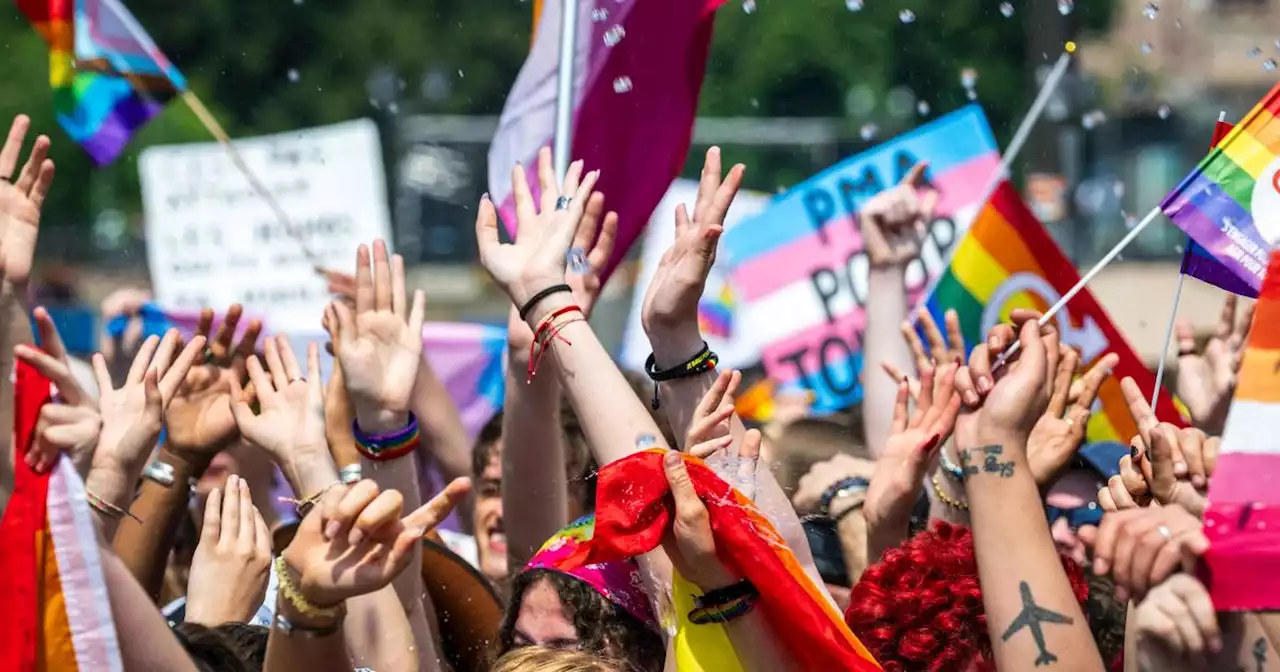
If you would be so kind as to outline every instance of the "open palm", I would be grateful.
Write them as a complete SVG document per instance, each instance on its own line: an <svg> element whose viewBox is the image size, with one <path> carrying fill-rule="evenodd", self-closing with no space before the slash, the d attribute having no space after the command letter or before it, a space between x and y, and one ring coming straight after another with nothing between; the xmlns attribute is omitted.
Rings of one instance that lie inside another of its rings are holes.
<svg viewBox="0 0 1280 672"><path fill-rule="evenodd" d="M264 344L267 369L263 368L257 357L250 357L247 363L248 375L259 401L259 412L255 414L238 383L234 384L232 411L240 431L245 438L264 449L278 464L289 465L294 457L309 451L313 454L327 454L325 428L323 383L320 375L318 346L314 343L309 346L305 378L285 337L268 338Z"/></svg>
<svg viewBox="0 0 1280 672"><path fill-rule="evenodd" d="M1232 399L1244 344L1247 340L1252 319L1253 307L1249 305L1238 319L1238 300L1235 294L1229 294L1225 301L1217 330L1200 352L1196 348L1194 332L1189 324L1179 323L1177 327L1179 350L1179 369L1176 384L1177 394L1184 402L1196 425L1209 433L1221 434Z"/></svg>
<svg viewBox="0 0 1280 672"><path fill-rule="evenodd" d="M4 145L0 149L0 273L6 282L14 286L24 286L29 280L37 237L41 209L54 177L54 164L48 157L50 142L46 136L38 136L27 162L14 180L13 176L31 120L23 114L14 119Z"/></svg>

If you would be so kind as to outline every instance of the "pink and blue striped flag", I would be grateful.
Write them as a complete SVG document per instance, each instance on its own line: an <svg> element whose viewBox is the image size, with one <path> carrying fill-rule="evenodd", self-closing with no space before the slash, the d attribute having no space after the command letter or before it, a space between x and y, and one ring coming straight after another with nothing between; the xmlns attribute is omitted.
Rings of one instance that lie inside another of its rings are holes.
<svg viewBox="0 0 1280 672"><path fill-rule="evenodd" d="M714 21L714 12L726 0L646 0L642 2L618 2L614 0L579 0L575 3L579 15L575 62L572 158L584 160L586 170L602 170L596 189L607 195L606 207L619 213L617 244L600 277L605 282L640 235L650 215L686 162ZM489 191L510 234L517 228L509 173L517 163L524 164L536 191L536 156L541 147L551 146L554 134L560 26L564 2L544 0L536 11L534 45L509 95L489 153Z"/></svg>
<svg viewBox="0 0 1280 672"><path fill-rule="evenodd" d="M998 169L1000 158L994 138L980 107L968 106L833 166L775 198L762 212L726 231L719 246L730 267L728 276L738 305L736 332L749 335L761 349L764 369L785 388L802 387L814 393L816 410L834 411L861 400L862 336L866 323L868 263L857 218L858 210L870 197L898 183L919 160L929 162L928 179L940 197L919 258L907 265L906 280L909 299L913 304L946 267L946 258L982 205L983 190Z"/></svg>

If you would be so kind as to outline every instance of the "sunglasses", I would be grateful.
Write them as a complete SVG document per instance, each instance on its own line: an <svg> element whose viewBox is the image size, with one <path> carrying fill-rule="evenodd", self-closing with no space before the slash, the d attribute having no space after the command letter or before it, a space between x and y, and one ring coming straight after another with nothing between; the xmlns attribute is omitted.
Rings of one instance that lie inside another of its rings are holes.
<svg viewBox="0 0 1280 672"><path fill-rule="evenodd" d="M1097 526L1102 520L1104 512L1095 502L1091 502L1085 506L1070 508L1062 508L1051 506L1045 506L1048 522L1052 526L1059 518L1065 518L1069 527L1073 530L1077 530L1081 527L1088 525Z"/></svg>

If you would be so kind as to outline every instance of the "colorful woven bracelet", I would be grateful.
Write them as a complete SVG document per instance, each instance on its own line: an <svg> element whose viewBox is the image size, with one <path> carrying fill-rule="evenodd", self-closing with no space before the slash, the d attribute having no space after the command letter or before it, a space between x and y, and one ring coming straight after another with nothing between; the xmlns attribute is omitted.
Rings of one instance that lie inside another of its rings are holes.
<svg viewBox="0 0 1280 672"><path fill-rule="evenodd" d="M736 598L725 603L698 607L690 611L688 615L689 620L692 624L701 625L716 623L727 623L744 615L750 611L758 598L758 594L753 594Z"/></svg>
<svg viewBox="0 0 1280 672"><path fill-rule="evenodd" d="M381 435L372 435L364 433L355 421L353 421L353 432L358 451L366 458L376 461L385 461L397 459L413 452L419 444L420 436L419 426L416 417L409 412L408 422L405 428L397 432Z"/></svg>

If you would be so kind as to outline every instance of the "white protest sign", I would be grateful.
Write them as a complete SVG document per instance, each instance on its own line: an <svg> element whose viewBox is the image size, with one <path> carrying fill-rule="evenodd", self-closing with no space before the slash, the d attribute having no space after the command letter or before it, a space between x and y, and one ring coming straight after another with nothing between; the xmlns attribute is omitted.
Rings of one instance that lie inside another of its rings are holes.
<svg viewBox="0 0 1280 672"><path fill-rule="evenodd" d="M317 275L297 239L302 239L324 268L353 269L357 245L391 236L384 173L376 124L365 119L340 124L236 141L234 145L254 174L262 180L294 225L298 238L291 235L266 202L257 195L221 145L210 143L155 147L143 151L139 163L145 213L148 263L157 302L169 310L197 310L205 305L220 310L233 303L243 303L246 313L268 316L277 330L314 330L329 297L325 280Z"/></svg>

